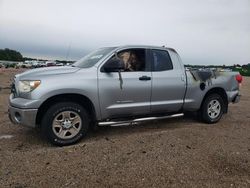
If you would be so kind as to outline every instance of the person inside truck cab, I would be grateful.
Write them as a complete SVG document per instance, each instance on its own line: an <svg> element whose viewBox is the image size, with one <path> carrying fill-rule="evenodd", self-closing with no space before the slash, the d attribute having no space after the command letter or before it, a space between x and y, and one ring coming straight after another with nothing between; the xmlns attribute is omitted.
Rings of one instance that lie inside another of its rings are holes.
<svg viewBox="0 0 250 188"><path fill-rule="evenodd" d="M142 69L142 63L139 59L137 55L135 53L131 53L130 58L130 62L129 60L132 70L135 71L141 71Z"/></svg>
<svg viewBox="0 0 250 188"><path fill-rule="evenodd" d="M138 56L135 52L131 51L123 51L125 52L121 52L118 56L120 57L124 64L125 69L123 70L128 71L141 71L143 68L144 67L142 61L139 60Z"/></svg>
<svg viewBox="0 0 250 188"><path fill-rule="evenodd" d="M120 57L124 64L125 69L123 70L128 71L134 71L134 70L131 64L131 52L129 51L124 51L126 52L121 52L118 56Z"/></svg>

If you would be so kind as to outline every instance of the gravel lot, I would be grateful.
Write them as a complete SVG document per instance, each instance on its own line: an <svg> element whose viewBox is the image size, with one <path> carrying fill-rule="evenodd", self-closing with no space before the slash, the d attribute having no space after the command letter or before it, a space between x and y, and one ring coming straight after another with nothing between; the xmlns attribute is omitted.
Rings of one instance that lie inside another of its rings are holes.
<svg viewBox="0 0 250 188"><path fill-rule="evenodd" d="M42 139L38 131L14 125L8 119L7 109L9 90L3 88L0 92L0 187L125 187L250 187L250 78L243 78L242 95L240 103L231 105L228 112L218 124L212 125L203 124L191 117L164 120L123 127L110 127L102 128L97 132L91 133L79 143L73 146L63 147L56 147L52 146ZM9 85L11 76L22 70L6 69L0 69L0 86L5 87Z"/></svg>

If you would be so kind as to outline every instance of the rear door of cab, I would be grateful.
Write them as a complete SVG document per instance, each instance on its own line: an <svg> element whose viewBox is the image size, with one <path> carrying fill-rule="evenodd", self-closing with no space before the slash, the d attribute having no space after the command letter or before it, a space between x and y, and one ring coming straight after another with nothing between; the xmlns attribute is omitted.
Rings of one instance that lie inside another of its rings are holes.
<svg viewBox="0 0 250 188"><path fill-rule="evenodd" d="M151 112L153 113L176 112L181 109L184 101L185 89L186 88L185 83L185 76L182 68L177 61L175 62L178 58L174 61L173 61L175 53L171 53L171 57L168 50L158 49L152 49L150 52L150 60L152 64L152 85L151 108Z"/></svg>

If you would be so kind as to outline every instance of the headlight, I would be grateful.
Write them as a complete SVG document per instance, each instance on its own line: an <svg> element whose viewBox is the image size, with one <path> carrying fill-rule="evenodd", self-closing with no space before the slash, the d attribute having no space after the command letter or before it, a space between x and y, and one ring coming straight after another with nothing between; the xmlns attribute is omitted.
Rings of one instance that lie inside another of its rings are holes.
<svg viewBox="0 0 250 188"><path fill-rule="evenodd" d="M35 89L40 85L41 81L39 80L34 80L30 81L32 80L28 80L26 81L19 81L18 87L20 92L25 93L33 91Z"/></svg>

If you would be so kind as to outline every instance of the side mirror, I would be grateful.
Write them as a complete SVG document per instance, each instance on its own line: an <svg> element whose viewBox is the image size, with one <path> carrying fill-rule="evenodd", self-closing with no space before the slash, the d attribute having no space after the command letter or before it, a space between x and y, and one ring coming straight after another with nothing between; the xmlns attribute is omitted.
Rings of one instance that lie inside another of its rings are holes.
<svg viewBox="0 0 250 188"><path fill-rule="evenodd" d="M119 59L115 58L116 59L111 59L106 62L103 68L105 72L118 72L125 69L124 63Z"/></svg>

